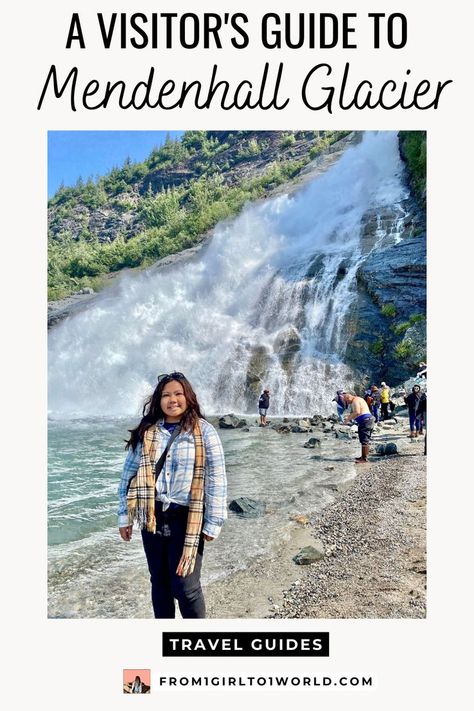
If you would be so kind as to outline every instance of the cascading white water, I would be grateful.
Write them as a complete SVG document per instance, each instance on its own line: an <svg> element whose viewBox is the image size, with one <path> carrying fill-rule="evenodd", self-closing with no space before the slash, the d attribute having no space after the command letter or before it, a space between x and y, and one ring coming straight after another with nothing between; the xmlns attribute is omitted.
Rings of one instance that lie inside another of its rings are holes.
<svg viewBox="0 0 474 711"><path fill-rule="evenodd" d="M49 378L49 408L52 417L137 415L145 398L155 387L157 374L179 369L191 379L206 413L254 411L253 397L263 385L272 391L271 410L274 415L327 412L335 389L350 385L351 373L342 360L346 347L345 316L355 293L357 268L366 255L362 238L363 215L395 207L394 220L388 231L378 227L374 236L377 244L388 234L396 242L402 229L403 211L399 204L404 197L396 132L366 133L361 143L348 148L335 164L297 192L247 206L238 218L216 226L212 239L194 260L165 269L123 276L118 289L97 299L91 307L54 327L50 333Z"/></svg>

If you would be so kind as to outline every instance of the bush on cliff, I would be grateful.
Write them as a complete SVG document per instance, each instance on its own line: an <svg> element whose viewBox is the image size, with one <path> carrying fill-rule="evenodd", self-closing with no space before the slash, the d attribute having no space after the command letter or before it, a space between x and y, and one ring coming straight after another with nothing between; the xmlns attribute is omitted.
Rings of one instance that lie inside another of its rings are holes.
<svg viewBox="0 0 474 711"><path fill-rule="evenodd" d="M406 161L410 177L411 184L416 195L424 202L426 198L426 132L422 131L400 131L399 135L400 151L402 158Z"/></svg>

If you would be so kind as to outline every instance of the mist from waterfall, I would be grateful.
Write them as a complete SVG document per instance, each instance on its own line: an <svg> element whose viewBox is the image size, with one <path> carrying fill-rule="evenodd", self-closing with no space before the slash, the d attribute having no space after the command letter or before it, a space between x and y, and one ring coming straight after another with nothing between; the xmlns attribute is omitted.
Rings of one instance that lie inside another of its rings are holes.
<svg viewBox="0 0 474 711"><path fill-rule="evenodd" d="M193 259L167 268L123 275L117 287L99 296L89 308L65 320L51 330L49 342L49 410L53 418L138 415L145 397L155 388L157 374L177 370L186 373L195 388L206 414L255 411L257 392L267 386L271 391L271 415L328 413L335 389L351 385L351 372L343 362L347 344L346 314L356 293L356 271L365 254L362 236L364 214L399 204L404 196L396 132L365 133L362 142L347 149L334 165L298 190L247 206L237 218L217 225L209 242ZM396 241L404 211L399 208L390 235ZM374 238L382 240L387 232L378 228Z"/></svg>

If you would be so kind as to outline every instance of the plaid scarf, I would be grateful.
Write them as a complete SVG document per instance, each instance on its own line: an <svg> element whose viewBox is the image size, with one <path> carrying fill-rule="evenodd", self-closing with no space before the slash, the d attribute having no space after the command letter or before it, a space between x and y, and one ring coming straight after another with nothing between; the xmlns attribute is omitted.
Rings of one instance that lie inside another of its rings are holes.
<svg viewBox="0 0 474 711"><path fill-rule="evenodd" d="M155 497L155 476L154 471L156 460L157 445L160 437L159 428L155 425L147 430L144 435L141 457L137 474L131 481L127 496L129 525L136 521L139 527L156 534ZM204 493L204 477L205 455L201 428L198 420L193 430L195 449L195 457L193 477L191 483L189 509L183 551L175 574L185 577L193 572L203 521Z"/></svg>

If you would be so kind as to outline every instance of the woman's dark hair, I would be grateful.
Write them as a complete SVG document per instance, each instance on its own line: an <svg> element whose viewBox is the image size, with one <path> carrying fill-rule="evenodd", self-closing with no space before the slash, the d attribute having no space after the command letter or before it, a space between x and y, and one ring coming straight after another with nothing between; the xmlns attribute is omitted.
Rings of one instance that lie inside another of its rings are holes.
<svg viewBox="0 0 474 711"><path fill-rule="evenodd" d="M195 393L190 383L185 376L180 373L172 373L161 378L153 393L145 401L142 412L142 418L138 426L133 429L129 430L131 436L126 444L126 449L131 448L135 450L139 442L143 441L144 434L151 427L156 424L159 419L165 416L161 408L161 399L164 386L175 380L182 384L187 405L187 409L181 421L181 426L183 431L192 431L199 418L204 418Z"/></svg>
<svg viewBox="0 0 474 711"><path fill-rule="evenodd" d="M136 675L135 680L133 681L137 681L138 680L141 684L141 680L140 676Z"/></svg>

